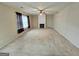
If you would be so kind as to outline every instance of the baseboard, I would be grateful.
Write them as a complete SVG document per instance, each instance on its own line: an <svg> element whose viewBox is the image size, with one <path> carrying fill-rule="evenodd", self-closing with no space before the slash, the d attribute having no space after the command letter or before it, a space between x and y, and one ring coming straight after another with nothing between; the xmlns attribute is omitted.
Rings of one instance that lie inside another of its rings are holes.
<svg viewBox="0 0 79 59"><path fill-rule="evenodd" d="M23 32L19 34L18 33L16 37L11 40L13 41L8 42L8 43L1 47L0 46L0 50L4 49L6 47L10 44L14 42L23 35L27 32L31 30L32 29L30 29L23 31Z"/></svg>
<svg viewBox="0 0 79 59"><path fill-rule="evenodd" d="M54 27L53 30L54 30L63 37L71 43L74 47L79 48L79 47L78 47L75 45L70 41L62 34L56 29Z"/></svg>

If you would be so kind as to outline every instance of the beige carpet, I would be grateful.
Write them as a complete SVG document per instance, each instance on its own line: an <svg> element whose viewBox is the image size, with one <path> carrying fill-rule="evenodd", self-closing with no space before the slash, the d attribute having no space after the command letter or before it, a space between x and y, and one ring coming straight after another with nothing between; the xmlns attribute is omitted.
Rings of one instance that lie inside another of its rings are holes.
<svg viewBox="0 0 79 59"><path fill-rule="evenodd" d="M66 39L54 30L52 29L34 29L32 30L27 32L22 36L19 38L14 42L9 45L8 46L1 50L0 51L3 52L9 53L9 55L14 56L41 56L39 55L44 56L66 56L75 55L79 55L79 49L77 48L73 45Z"/></svg>

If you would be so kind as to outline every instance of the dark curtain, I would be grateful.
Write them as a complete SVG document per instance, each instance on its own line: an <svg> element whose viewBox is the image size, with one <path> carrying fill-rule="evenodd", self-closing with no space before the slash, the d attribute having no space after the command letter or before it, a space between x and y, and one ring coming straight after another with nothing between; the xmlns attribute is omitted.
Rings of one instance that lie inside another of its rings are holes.
<svg viewBox="0 0 79 59"><path fill-rule="evenodd" d="M27 16L28 20L28 28L30 28L30 21L29 16Z"/></svg>
<svg viewBox="0 0 79 59"><path fill-rule="evenodd" d="M16 13L17 17L17 21L18 33L20 33L24 31L22 20L22 14L17 12Z"/></svg>

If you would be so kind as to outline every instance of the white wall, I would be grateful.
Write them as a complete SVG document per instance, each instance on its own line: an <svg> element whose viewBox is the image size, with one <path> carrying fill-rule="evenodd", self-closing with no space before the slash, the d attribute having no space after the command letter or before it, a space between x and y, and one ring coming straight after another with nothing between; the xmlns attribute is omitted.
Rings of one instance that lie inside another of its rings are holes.
<svg viewBox="0 0 79 59"><path fill-rule="evenodd" d="M63 10L59 12L59 13L54 16L53 25L54 28L61 34L65 37L76 46L79 48L79 3L75 3L67 7Z"/></svg>
<svg viewBox="0 0 79 59"><path fill-rule="evenodd" d="M16 22L16 15L12 8L10 8L6 6L0 4L0 48L4 46L16 38L17 34L17 30L16 32L17 29Z"/></svg>
<svg viewBox="0 0 79 59"><path fill-rule="evenodd" d="M53 15L47 15L46 18L46 27L49 28L53 28Z"/></svg>
<svg viewBox="0 0 79 59"><path fill-rule="evenodd" d="M38 28L38 16L36 15L31 15L30 18L31 24L31 28Z"/></svg>
<svg viewBox="0 0 79 59"><path fill-rule="evenodd" d="M44 18L39 19L40 17L38 19L38 15L30 15L30 21L31 25L30 23L32 29L33 28L38 28L39 26L39 24L44 23L45 25L46 21Z"/></svg>

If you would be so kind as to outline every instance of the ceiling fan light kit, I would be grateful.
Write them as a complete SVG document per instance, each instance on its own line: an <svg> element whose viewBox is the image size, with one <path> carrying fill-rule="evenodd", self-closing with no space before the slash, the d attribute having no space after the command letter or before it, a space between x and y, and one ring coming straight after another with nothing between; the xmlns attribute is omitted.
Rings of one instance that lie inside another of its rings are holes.
<svg viewBox="0 0 79 59"><path fill-rule="evenodd" d="M41 11L43 10L40 10L40 14L41 16L43 12Z"/></svg>
<svg viewBox="0 0 79 59"><path fill-rule="evenodd" d="M42 13L39 14L42 15Z"/></svg>

